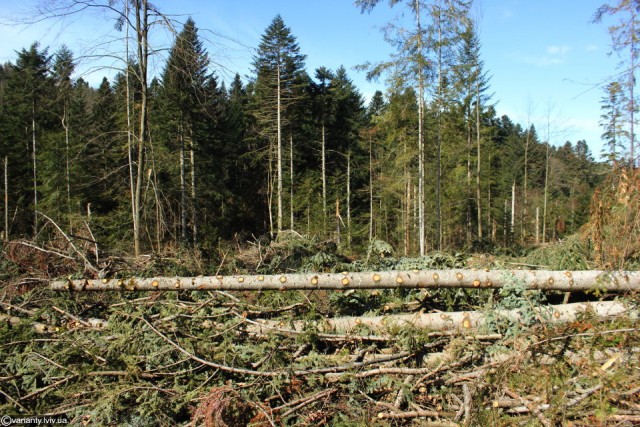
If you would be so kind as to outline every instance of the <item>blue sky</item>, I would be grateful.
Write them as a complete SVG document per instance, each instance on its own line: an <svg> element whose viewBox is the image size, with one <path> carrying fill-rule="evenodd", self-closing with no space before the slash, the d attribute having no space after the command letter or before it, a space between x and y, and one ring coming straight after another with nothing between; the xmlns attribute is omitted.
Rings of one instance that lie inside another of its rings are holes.
<svg viewBox="0 0 640 427"><path fill-rule="evenodd" d="M601 151L599 120L603 83L617 71L618 57L609 55L610 40L606 24L590 24L596 10L605 0L478 0L474 8L480 23L481 54L491 78L490 84L498 114L505 114L523 125L534 123L541 138L546 138L548 129L551 142L555 144L586 139L595 155ZM400 19L402 4L390 9L384 0L371 14L361 14L351 0L188 0L176 1L156 0L155 4L163 11L182 21L191 15L199 28L218 74L227 80L237 72L244 76L249 74L251 58L263 32L276 14L280 14L298 41L302 52L307 55L307 68L310 74L320 65L333 69L343 65L361 92L368 98L377 89L384 90L385 82L367 82L362 73L353 69L354 65L385 60L391 52L380 30L389 20ZM109 51L120 49L121 43L114 41L118 36L107 17L98 14L65 20L60 23L42 23L28 27L10 24L12 19L28 15L37 4L37 0L25 0L19 3L4 1L0 5L0 62L14 61L18 50L29 47L36 40L54 51L64 42L79 56L105 46L104 40L112 40ZM95 85L105 75L113 75L112 71L102 68L92 74L85 74L85 78ZM83 59L80 67L85 73L99 65L95 60ZM100 61L99 67L121 67L117 59ZM168 37L162 36L155 40L154 47L168 47ZM157 61L155 71L159 73L163 61Z"/></svg>

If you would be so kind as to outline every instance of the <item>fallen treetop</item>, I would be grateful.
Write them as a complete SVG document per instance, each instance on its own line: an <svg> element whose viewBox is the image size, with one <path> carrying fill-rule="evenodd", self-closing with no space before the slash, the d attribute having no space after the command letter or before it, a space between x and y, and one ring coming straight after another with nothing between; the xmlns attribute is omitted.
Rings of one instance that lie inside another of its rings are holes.
<svg viewBox="0 0 640 427"><path fill-rule="evenodd" d="M530 289L569 291L582 291L600 289L616 292L640 289L640 272L615 272L598 270L582 271L518 270L496 270L454 269L452 270L424 270L369 272L317 273L265 275L201 276L196 277L118 278L67 280L51 281L51 289L56 290L87 291L112 291L125 290L134 291L205 290L229 290L248 291L271 290L307 290L322 289L327 290L409 288L499 288L518 280Z"/></svg>

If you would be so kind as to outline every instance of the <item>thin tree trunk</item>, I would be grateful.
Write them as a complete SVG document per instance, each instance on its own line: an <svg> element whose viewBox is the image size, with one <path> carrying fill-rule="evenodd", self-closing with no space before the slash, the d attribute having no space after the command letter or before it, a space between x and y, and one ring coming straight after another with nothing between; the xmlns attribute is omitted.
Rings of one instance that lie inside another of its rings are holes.
<svg viewBox="0 0 640 427"><path fill-rule="evenodd" d="M546 148L545 175L544 182L543 212L542 219L542 243L546 243L547 225L547 215L548 193L548 185L549 163L549 149L550 145L547 141Z"/></svg>
<svg viewBox="0 0 640 427"><path fill-rule="evenodd" d="M635 5L631 6L632 13L631 26L631 59L630 91L630 144L630 165L631 169L635 168L636 163L635 154L635 135L634 131L635 113L635 101L634 97L635 77L635 57L636 53L635 48L635 41L637 36L635 32L635 22L636 16L635 9L639 6Z"/></svg>
<svg viewBox="0 0 640 427"><path fill-rule="evenodd" d="M180 217L181 243L185 244L187 240L187 208L186 185L185 155L184 129L182 121L179 126L180 153L179 157L180 177Z"/></svg>
<svg viewBox="0 0 640 427"><path fill-rule="evenodd" d="M123 290L160 291L190 290L197 291L220 290L256 291L263 290L306 290L393 289L460 288L481 289L495 289L510 285L515 281L522 282L527 289L566 291L582 291L605 288L607 292L622 292L640 289L640 272L622 272L598 270L582 271L518 270L498 270L453 269L449 270L431 270L328 273L303 273L276 275L256 275L136 278L96 280L81 279L75 280L64 279L50 282L52 290L94 291L112 291ZM339 224L339 213L336 217Z"/></svg>
<svg viewBox="0 0 640 427"><path fill-rule="evenodd" d="M283 228L283 182L282 169L282 136L281 113L281 96L280 65L278 62L277 69L277 151L276 155L277 167L277 219L276 217L277 225L277 232L279 235Z"/></svg>
<svg viewBox="0 0 640 427"><path fill-rule="evenodd" d="M134 172L132 131L131 108L130 81L129 40L129 25L125 25L125 55L126 59L124 76L125 74L126 115L127 137L127 148L129 173L130 195L131 209L134 237L139 235L138 229L139 225L136 219L137 219L135 206L135 176ZM129 2L125 0L125 18L129 20ZM134 253L138 250L134 241Z"/></svg>
<svg viewBox="0 0 640 427"><path fill-rule="evenodd" d="M293 158L293 137L291 132L289 136L290 166L290 210L290 229L294 230L295 226L294 225L294 172L293 163L294 165Z"/></svg>
<svg viewBox="0 0 640 427"><path fill-rule="evenodd" d="M37 173L37 156L35 118L35 93L32 102L32 130L32 151L33 173L34 199L34 236L38 234L38 196Z"/></svg>
<svg viewBox="0 0 640 427"><path fill-rule="evenodd" d="M269 226L270 236L273 240L274 236L273 206L273 192L274 188L273 165L273 159L274 155L273 150L273 143L271 139L269 140L268 155L268 165L267 188L267 202L268 212Z"/></svg>
<svg viewBox="0 0 640 427"><path fill-rule="evenodd" d="M528 125L525 142L524 159L524 166L523 189L523 213L521 223L521 233L522 243L525 243L526 237L526 225L528 222L528 159L530 139L530 125Z"/></svg>
<svg viewBox="0 0 640 427"><path fill-rule="evenodd" d="M442 84L443 72L442 68L443 64L442 53L442 33L441 10L441 5L438 3L438 91L437 114L438 125L437 144L436 175L436 235L437 249L442 251L443 235L441 197L442 153L442 113L443 101Z"/></svg>
<svg viewBox="0 0 640 427"><path fill-rule="evenodd" d="M70 217L71 211L71 197L70 174L70 137L69 120L68 101L65 99L64 101L62 123L65 133L65 160L66 172L65 176L66 182L67 210L67 215L69 215L69 225L71 230L72 222Z"/></svg>
<svg viewBox="0 0 640 427"><path fill-rule="evenodd" d="M467 189L467 205L466 214L467 226L466 235L467 243L470 244L473 238L472 227L472 211L471 211L473 195L471 166L472 134L471 119L472 121L470 105L469 109L466 113L467 121L467 175L466 179ZM470 88L469 93L473 90Z"/></svg>
<svg viewBox="0 0 640 427"><path fill-rule="evenodd" d="M515 209L516 203L515 199L516 195L516 185L515 180L512 186L511 208L511 216L510 229L511 239L514 235L515 227Z"/></svg>
<svg viewBox="0 0 640 427"><path fill-rule="evenodd" d="M481 133L480 110L480 103L479 82L477 82L476 87L476 134L477 144L476 177L476 185L477 223L477 236L480 241L483 237L482 221L481 184ZM490 211L489 207L487 211ZM489 220L488 224L490 224Z"/></svg>
<svg viewBox="0 0 640 427"><path fill-rule="evenodd" d="M190 136L189 140L190 146L191 180L191 194L192 232L193 233L192 238L194 248L197 248L198 242L198 232L197 211L198 205L197 201L196 178L195 151L194 141L193 136L193 130L190 126Z"/></svg>
<svg viewBox="0 0 640 427"><path fill-rule="evenodd" d="M321 164L322 184L323 222L322 220L323 228L323 233L326 233L327 206L327 191L326 168L326 132L325 125L323 122L321 130Z"/></svg>
<svg viewBox="0 0 640 427"><path fill-rule="evenodd" d="M344 317L328 318L318 325L322 331L343 334L352 332L357 328L362 328L376 334L380 334L398 327L411 327L419 329L427 329L431 331L460 330L474 330L483 327L493 319L509 320L517 324L525 321L525 316L531 316L530 312L525 314L521 308L511 310L494 310L490 313L483 311L475 311L436 313L426 313L420 312L409 314L398 314L378 316ZM565 323L574 321L586 311L598 317L610 317L630 312L629 308L622 303L615 301L606 301L602 302L587 302L537 307L532 308L536 319L544 319L544 323ZM259 319L259 322L252 323L248 328L248 332L267 332L277 329L283 330L282 322L278 320ZM308 330L308 322L302 321L294 321L283 328L287 330L299 332Z"/></svg>
<svg viewBox="0 0 640 427"><path fill-rule="evenodd" d="M8 156L5 156L4 161L4 230L4 240L7 241L9 240L9 208L8 185Z"/></svg>
<svg viewBox="0 0 640 427"><path fill-rule="evenodd" d="M346 191L347 191L346 195L347 211L347 222L346 226L347 230L347 245L350 246L351 244L351 177L350 179L351 171L351 151L349 150L347 154L347 174L346 181L347 187Z"/></svg>
<svg viewBox="0 0 640 427"><path fill-rule="evenodd" d="M140 113L137 158L137 171L135 193L134 238L134 252L135 256L139 256L141 252L141 201L144 159L144 152L146 141L147 127L147 88L148 66L148 4L147 0L142 0L139 2L134 2L136 10L136 30L138 53L138 63L140 86Z"/></svg>
<svg viewBox="0 0 640 427"><path fill-rule="evenodd" d="M369 209L370 213L369 228L369 242L373 241L374 231L374 212L373 189L373 163L372 140L372 136L373 135L369 134Z"/></svg>
<svg viewBox="0 0 640 427"><path fill-rule="evenodd" d="M425 106L424 103L424 96L425 88L424 77L422 71L423 64L422 53L422 35L420 11L420 4L419 0L414 0L414 7L418 36L418 53L419 51L418 77L418 149L418 224L419 246L420 256L424 256L426 252L425 244L426 242L425 230L426 226L425 215L425 174L424 165L425 161L424 142L424 131L423 127Z"/></svg>
<svg viewBox="0 0 640 427"><path fill-rule="evenodd" d="M341 220L340 213L340 207L339 198L336 198L336 210L335 214L336 222L336 240L338 245L340 245L341 241L341 235L340 218Z"/></svg>
<svg viewBox="0 0 640 427"><path fill-rule="evenodd" d="M536 211L535 230L535 240L536 244L539 244L540 242L539 229L539 211L540 211L539 207L536 207Z"/></svg>

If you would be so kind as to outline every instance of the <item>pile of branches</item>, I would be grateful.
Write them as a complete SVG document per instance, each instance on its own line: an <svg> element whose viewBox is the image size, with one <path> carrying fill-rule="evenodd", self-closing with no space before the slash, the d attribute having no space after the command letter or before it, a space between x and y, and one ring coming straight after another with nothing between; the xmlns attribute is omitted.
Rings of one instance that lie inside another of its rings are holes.
<svg viewBox="0 0 640 427"><path fill-rule="evenodd" d="M65 415L79 425L173 425L238 426L315 425L368 426L413 425L423 419L438 425L511 425L532 420L549 426L570 421L577 426L640 421L640 337L632 313L605 320L586 310L569 324L553 324L534 318L523 324L505 324L497 319L482 330L433 331L395 324L375 332L363 326L342 333L317 327L329 313L321 313L314 292L264 292L247 299L243 295L220 292L194 292L98 294L87 293L59 294L40 287L2 301L0 361L0 412L9 415ZM339 316L349 304L334 304L349 295L335 293L327 310ZM407 309L407 296L395 291L382 291L402 301L398 309ZM268 333L254 327L266 321L277 323ZM288 325L303 321L307 326L294 330Z"/></svg>

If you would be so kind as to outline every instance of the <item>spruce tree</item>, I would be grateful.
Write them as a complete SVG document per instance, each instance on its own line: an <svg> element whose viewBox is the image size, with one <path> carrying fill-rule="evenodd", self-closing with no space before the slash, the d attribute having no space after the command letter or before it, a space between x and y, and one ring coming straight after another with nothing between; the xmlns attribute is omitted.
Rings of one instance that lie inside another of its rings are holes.
<svg viewBox="0 0 640 427"><path fill-rule="evenodd" d="M280 232L283 228L284 178L284 147L283 132L285 125L291 121L290 113L292 104L301 99L305 75L304 68L306 56L300 53L300 48L290 28L286 26L281 16L277 14L262 36L257 53L253 61L254 72L256 76L255 83L255 96L254 113L256 117L262 138L268 140L269 176L270 190L267 198L272 201L273 193L274 172L271 164L275 162L276 204L276 220L275 231ZM269 220L272 235L274 231L273 221ZM268 204L271 218L271 203Z"/></svg>

